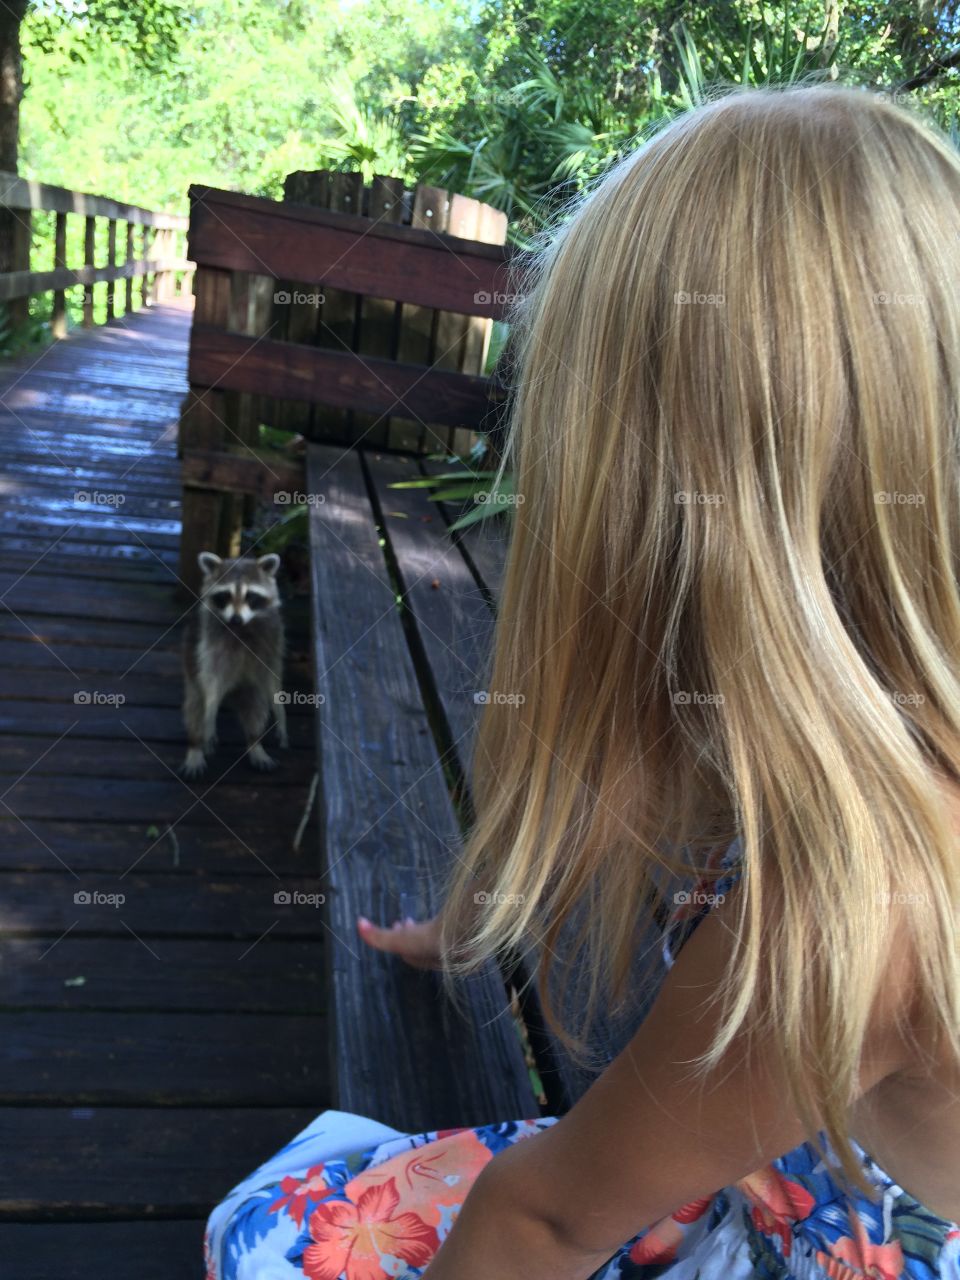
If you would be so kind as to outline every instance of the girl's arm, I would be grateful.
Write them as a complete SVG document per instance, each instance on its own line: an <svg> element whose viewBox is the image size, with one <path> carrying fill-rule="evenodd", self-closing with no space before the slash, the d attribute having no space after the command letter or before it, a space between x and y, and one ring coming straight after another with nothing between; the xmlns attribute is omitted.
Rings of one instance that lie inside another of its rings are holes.
<svg viewBox="0 0 960 1280"><path fill-rule="evenodd" d="M585 1280L637 1232L689 1202L709 1196L764 1166L808 1137L790 1107L786 1084L773 1065L773 1055L756 1048L751 1059L740 1049L705 1083L691 1082L685 1063L707 1049L718 1017L705 1003L725 966L731 943L723 906L711 911L682 949L654 1005L633 1040L565 1117L552 1127L499 1153L484 1169L468 1195L454 1227L424 1275L431 1280ZM891 979L864 1055L862 1093L909 1063L909 1052L896 1028L896 1014L909 995L902 960L891 956Z"/></svg>

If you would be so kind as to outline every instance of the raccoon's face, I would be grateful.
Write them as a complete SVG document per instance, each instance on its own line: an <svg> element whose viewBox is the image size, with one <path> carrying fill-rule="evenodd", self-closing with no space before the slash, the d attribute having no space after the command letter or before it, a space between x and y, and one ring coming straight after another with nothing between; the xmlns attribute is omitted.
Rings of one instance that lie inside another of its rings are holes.
<svg viewBox="0 0 960 1280"><path fill-rule="evenodd" d="M204 605L223 622L240 628L278 608L279 596L276 581L276 574L280 563L278 554L270 554L256 559L244 558L223 560L211 552L201 552L198 560L204 576L200 592Z"/></svg>

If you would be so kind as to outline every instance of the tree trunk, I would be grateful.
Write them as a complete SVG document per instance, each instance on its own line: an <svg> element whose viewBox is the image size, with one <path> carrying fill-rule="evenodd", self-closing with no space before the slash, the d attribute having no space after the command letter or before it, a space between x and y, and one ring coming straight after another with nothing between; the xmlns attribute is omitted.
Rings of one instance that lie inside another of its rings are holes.
<svg viewBox="0 0 960 1280"><path fill-rule="evenodd" d="M0 5L0 171L18 173L19 107L23 92L22 59L19 35L20 27L30 0L5 0ZM0 272L29 268L30 224L29 214L0 208ZM15 328L26 321L28 313L28 299L21 299L7 304L7 319Z"/></svg>

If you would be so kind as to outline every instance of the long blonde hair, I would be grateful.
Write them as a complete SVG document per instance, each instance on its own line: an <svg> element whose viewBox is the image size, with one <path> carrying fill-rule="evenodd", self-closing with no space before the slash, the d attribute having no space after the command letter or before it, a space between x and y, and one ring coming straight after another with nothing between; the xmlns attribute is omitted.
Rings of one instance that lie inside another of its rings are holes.
<svg viewBox="0 0 960 1280"><path fill-rule="evenodd" d="M451 973L537 945L547 1017L560 1025L548 974L575 958L593 1009L623 1002L641 922L670 893L663 872L686 873L737 837L744 869L735 907L735 944L721 987L723 1022L702 1068L716 1066L737 1036L763 1032L780 1048L799 1115L820 1118L849 1175L857 1177L846 1121L897 918L906 917L918 1002L960 1060L957 924L960 895L956 843L936 776L956 778L960 761L960 472L960 159L936 131L881 95L835 86L736 91L678 117L605 174L525 265L527 292L513 314L518 370L506 455L519 493L472 776L476 817L442 916ZM581 1048L587 1020L565 1030L572 1048ZM580 920L577 946L562 943L573 918Z"/></svg>

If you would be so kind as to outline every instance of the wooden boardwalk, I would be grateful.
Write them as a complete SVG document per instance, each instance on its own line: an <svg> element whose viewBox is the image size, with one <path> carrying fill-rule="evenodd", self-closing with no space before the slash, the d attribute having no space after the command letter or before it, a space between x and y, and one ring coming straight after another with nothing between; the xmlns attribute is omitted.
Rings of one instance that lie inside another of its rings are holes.
<svg viewBox="0 0 960 1280"><path fill-rule="evenodd" d="M202 784L186 785L175 772L182 753L178 644L183 608L174 591L180 508L175 418L184 392L189 312L168 304L72 337L37 356L0 367L0 683L0 1151L0 1271L18 1280L201 1277L201 1224L211 1204L329 1103L321 918L311 907L277 905L277 891L317 887L319 844L312 824L298 853L291 848L315 767L311 712L291 716L292 746L276 774L265 778L247 769L234 728L221 720L221 746ZM311 687L305 599L291 602L288 688Z"/></svg>

